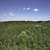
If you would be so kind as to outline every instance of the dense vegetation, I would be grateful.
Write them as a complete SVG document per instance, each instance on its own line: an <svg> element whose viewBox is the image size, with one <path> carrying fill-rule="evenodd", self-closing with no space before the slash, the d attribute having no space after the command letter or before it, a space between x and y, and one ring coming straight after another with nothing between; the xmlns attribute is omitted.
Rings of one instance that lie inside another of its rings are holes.
<svg viewBox="0 0 50 50"><path fill-rule="evenodd" d="M31 22L27 21L28 22L23 21L19 21L15 22L16 21L12 22L0 22L0 50L50 50L50 22L40 22L42 21L38 22L33 22L29 21Z"/></svg>

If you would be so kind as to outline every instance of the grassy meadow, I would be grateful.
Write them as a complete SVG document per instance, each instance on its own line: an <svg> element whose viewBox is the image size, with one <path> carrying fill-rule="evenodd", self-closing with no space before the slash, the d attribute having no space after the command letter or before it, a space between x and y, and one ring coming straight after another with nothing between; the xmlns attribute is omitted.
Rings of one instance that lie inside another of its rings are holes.
<svg viewBox="0 0 50 50"><path fill-rule="evenodd" d="M36 22L28 21L10 21L8 22L0 22L0 50L50 50L50 22L48 21L42 21L44 22L40 21Z"/></svg>

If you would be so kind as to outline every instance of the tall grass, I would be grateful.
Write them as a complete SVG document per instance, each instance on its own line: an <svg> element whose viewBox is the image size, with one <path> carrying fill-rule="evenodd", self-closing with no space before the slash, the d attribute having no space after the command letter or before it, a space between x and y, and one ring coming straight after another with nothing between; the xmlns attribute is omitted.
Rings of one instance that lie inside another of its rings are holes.
<svg viewBox="0 0 50 50"><path fill-rule="evenodd" d="M0 50L50 50L50 22L38 22L40 23L36 22L7 22L3 23L0 23Z"/></svg>

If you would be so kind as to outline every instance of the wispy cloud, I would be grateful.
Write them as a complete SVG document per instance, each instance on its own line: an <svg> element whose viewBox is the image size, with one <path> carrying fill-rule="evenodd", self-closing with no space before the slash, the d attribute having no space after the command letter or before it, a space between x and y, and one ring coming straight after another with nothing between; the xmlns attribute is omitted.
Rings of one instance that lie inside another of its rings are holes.
<svg viewBox="0 0 50 50"><path fill-rule="evenodd" d="M27 8L25 9L30 10L32 8Z"/></svg>
<svg viewBox="0 0 50 50"><path fill-rule="evenodd" d="M26 10L26 8L23 8L23 10Z"/></svg>
<svg viewBox="0 0 50 50"><path fill-rule="evenodd" d="M4 21L7 20L15 20L16 18L15 14L12 12L7 12L9 13L4 13L2 17L0 17L0 20Z"/></svg>
<svg viewBox="0 0 50 50"><path fill-rule="evenodd" d="M12 17L16 15L12 12L8 12L10 13L8 15Z"/></svg>
<svg viewBox="0 0 50 50"><path fill-rule="evenodd" d="M32 8L23 8L23 10L30 10Z"/></svg>
<svg viewBox="0 0 50 50"><path fill-rule="evenodd" d="M6 17L14 17L16 15L12 12L7 12L9 13L4 13L3 16Z"/></svg>

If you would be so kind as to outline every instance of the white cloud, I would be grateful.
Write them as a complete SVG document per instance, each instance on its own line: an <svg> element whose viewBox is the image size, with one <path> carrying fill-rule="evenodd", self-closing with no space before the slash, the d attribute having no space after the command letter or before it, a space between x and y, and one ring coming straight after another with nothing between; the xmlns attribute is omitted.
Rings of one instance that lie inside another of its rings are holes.
<svg viewBox="0 0 50 50"><path fill-rule="evenodd" d="M40 10L36 8L34 9L27 7L29 8L23 8L23 10L31 10L31 9L36 12Z"/></svg>
<svg viewBox="0 0 50 50"><path fill-rule="evenodd" d="M32 10L36 12L40 10L38 9L34 9L35 10Z"/></svg>

